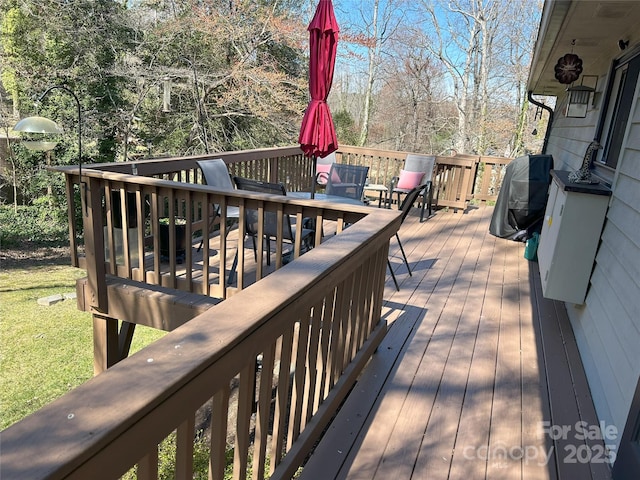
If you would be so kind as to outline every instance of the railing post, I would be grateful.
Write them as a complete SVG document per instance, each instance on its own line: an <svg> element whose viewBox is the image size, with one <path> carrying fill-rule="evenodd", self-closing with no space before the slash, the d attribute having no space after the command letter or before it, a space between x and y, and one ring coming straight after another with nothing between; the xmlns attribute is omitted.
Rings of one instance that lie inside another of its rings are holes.
<svg viewBox="0 0 640 480"><path fill-rule="evenodd" d="M97 314L93 314L93 346L94 354L93 358L94 376L102 373L121 360L118 347L118 320L113 318L105 317Z"/></svg>
<svg viewBox="0 0 640 480"><path fill-rule="evenodd" d="M71 174L65 174L66 194L67 198L68 212L69 236L71 263L73 267L79 267L77 234L76 213L76 204L75 200L73 179Z"/></svg>
<svg viewBox="0 0 640 480"><path fill-rule="evenodd" d="M278 178L279 174L278 170L279 164L279 157L275 156L275 157L268 159L268 182L272 183L276 183L279 181L285 183L284 180L279 180Z"/></svg>
<svg viewBox="0 0 640 480"><path fill-rule="evenodd" d="M87 276L90 294L89 304L93 311L100 312L108 312L108 306L106 279L104 233L102 218L102 211L100 185L99 180L94 178L88 178L88 185L86 202L87 208L87 214L83 216Z"/></svg>

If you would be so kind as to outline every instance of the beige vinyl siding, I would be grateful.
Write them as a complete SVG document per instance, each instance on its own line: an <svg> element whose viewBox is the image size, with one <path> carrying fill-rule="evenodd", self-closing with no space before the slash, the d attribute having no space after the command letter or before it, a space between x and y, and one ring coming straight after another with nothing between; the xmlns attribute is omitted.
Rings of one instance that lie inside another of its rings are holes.
<svg viewBox="0 0 640 480"><path fill-rule="evenodd" d="M553 128L550 134L547 152L554 156L554 165L556 169L565 170L574 170L580 167L589 144L593 141L599 116L601 105L588 109L586 118L569 118L564 116L567 99L566 94L563 98L559 98L556 107ZM603 89L607 78L603 76L598 79L599 90ZM598 97L600 104L603 100L603 95L599 93Z"/></svg>
<svg viewBox="0 0 640 480"><path fill-rule="evenodd" d="M619 444L640 370L640 125L640 105L637 87L635 106L613 186L613 193L587 298L584 306L567 305L567 309L575 334L599 418L607 424L615 425L620 433L615 445Z"/></svg>

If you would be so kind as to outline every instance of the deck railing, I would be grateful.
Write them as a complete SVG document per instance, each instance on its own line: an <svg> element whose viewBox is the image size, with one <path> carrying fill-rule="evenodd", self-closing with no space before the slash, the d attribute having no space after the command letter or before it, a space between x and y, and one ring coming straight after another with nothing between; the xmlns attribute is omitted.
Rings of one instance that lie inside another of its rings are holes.
<svg viewBox="0 0 640 480"><path fill-rule="evenodd" d="M224 158L232 174L285 184L290 191L309 189L311 162L295 147L87 166L81 180L75 167L58 168L66 174L72 263L87 269L87 280L79 283L80 306L94 315L94 344L102 349L108 370L2 433L2 478L116 478L136 465L138 478L158 478L158 445L175 437L175 478L192 478L194 452L204 450L210 478L222 479L225 469L233 469L233 478L246 478L250 469L255 478L290 478L304 460L386 331L380 317L389 243L400 225L398 211L297 200L287 197L216 189L203 184L195 161L205 158ZM310 218L318 226L332 224L336 235L328 235L323 227L316 228L315 247L303 255L300 236L293 240L293 261L283 269L283 238L277 237L272 268L263 267L263 257L273 254L258 243L256 268L248 268L244 261L244 221L232 229L225 214L227 205L239 207L241 219L247 209L274 212L280 220L290 214L298 225ZM509 159L438 157L434 181L439 205L463 208L471 198L493 199L498 173L491 173L489 181L476 175L499 170ZM370 165L371 183L386 183L401 170L406 153L343 147L337 156L340 162ZM130 358L116 350L133 334L124 324L141 323L172 332ZM84 243L77 242L77 216L83 220ZM171 303L171 308L159 309L159 296ZM168 236L162 241L161 224L167 223ZM204 300L216 297L226 301L213 305ZM233 445L233 460L226 461L229 445ZM220 205L220 216L212 215L212 205ZM237 265L231 269L228 262L237 253ZM179 246L184 234L184 255ZM201 250L195 247L203 237Z"/></svg>
<svg viewBox="0 0 640 480"><path fill-rule="evenodd" d="M144 160L136 162L109 164L110 167L96 166L124 173L132 173L132 166L138 174L160 178L179 180L186 178L186 171L193 170L197 159L219 157L225 160L232 174L265 181L284 183L289 191L309 190L311 183L311 159L303 155L298 146L235 152L225 152L199 157L176 158ZM434 173L435 199L441 207L465 208L469 200L489 201L497 199L505 168L513 159L504 157L457 154L453 156L436 156L436 167ZM369 183L388 185L393 177L398 175L409 152L376 149L360 147L340 146L336 156L338 162L343 163L369 166Z"/></svg>
<svg viewBox="0 0 640 480"><path fill-rule="evenodd" d="M103 338L96 343L95 371L101 372L127 355L133 329L129 324L140 324L171 330L196 316L217 301L225 299L283 266L286 260L299 257L305 248L299 235L294 239L291 254L284 258L285 239L279 235L275 242L275 252L267 251L262 242L256 242L255 262L244 260L245 224L226 217L227 204L241 209L241 220L247 208L273 214L282 221L290 215L298 226L310 221L318 226L313 244L318 245L323 239L325 221L330 221L338 234L345 224L355 223L366 214L367 209L274 197L267 200L261 195L219 190L205 185L196 161L219 156L226 161L231 174L267 181L285 183L288 191L309 190L311 179L311 164L297 146L238 152L227 152L206 156L153 159L124 163L90 165L84 168L83 189L78 188L79 181L76 167L57 167L67 175L72 264L87 269L87 279L78 286L79 306L94 313L94 337ZM509 160L489 157L457 156L438 157L433 178L436 204L441 207L465 208L472 198L488 200L496 197L502 170ZM401 170L406 153L343 146L337 156L339 162L370 166L370 183L384 183ZM162 309L150 297L157 294L167 298L173 289L193 296L174 296ZM84 222L84 245L80 244L76 230L78 216ZM177 305L181 307L181 315L166 315ZM116 319L124 321L126 329L119 329ZM220 216L213 215L214 206L219 206ZM274 255L273 265L263 265Z"/></svg>
<svg viewBox="0 0 640 480"><path fill-rule="evenodd" d="M373 213L283 268L223 302L32 415L2 432L2 478L117 478L137 464L137 478L158 478L158 445L175 432L175 478L192 478L194 451L204 452L211 479L223 479L225 468L233 470L233 478L246 478L250 469L254 478L290 478L305 458L387 329L380 316L389 240L399 226L399 217L391 211L372 209ZM232 460L227 461L228 441L233 445Z"/></svg>
<svg viewBox="0 0 640 480"><path fill-rule="evenodd" d="M261 208L295 216L297 224L312 217L320 226L325 219L339 221L338 228L357 219L356 212L346 213L334 206L314 206L290 199L264 204L255 196L230 192L220 192L204 185L196 161L204 158L221 157L227 164L231 174L266 181L285 183L288 191L308 190L311 182L311 163L296 146L241 152L228 152L207 156L144 160L135 162L93 165L85 170L86 194L73 196L73 186L79 183L72 168L62 169L68 176L69 220L72 264L85 267L81 248L77 242L75 212L85 209L85 244L96 243L93 252L86 250L91 264L98 264L97 276L110 275L219 298L225 298L265 275L262 262L268 253L259 244L256 277L247 279L243 255L238 255L237 276L228 270L227 257L243 250L243 221L232 244L227 235L231 226L222 207L218 218L212 214L213 205L231 205L243 208ZM434 176L435 202L440 207L465 208L470 199L491 200L497 197L504 167L511 159L469 156L443 157L438 156ZM386 184L401 170L406 153L350 147L342 147L338 154L338 162L370 166L370 183ZM217 246L204 241L197 257L191 248L177 248L185 236L189 247L195 235L205 237L217 227L219 233ZM283 239L276 241L276 269L281 266ZM295 256L299 256L302 246L298 238L294 244ZM177 238L175 221L186 223ZM319 243L322 239L318 229L315 241ZM168 230L168 236L161 236L161 230ZM84 200L87 204L82 208L77 203ZM211 259L214 248L218 255Z"/></svg>
<svg viewBox="0 0 640 480"><path fill-rule="evenodd" d="M500 190L505 173L505 167L514 159L499 157L481 156L479 160L478 170L475 176L474 185L473 198L480 201L496 201Z"/></svg>
<svg viewBox="0 0 640 480"><path fill-rule="evenodd" d="M433 176L434 192L434 199L438 207L450 207L458 209L465 209L470 200L487 201L496 200L504 173L504 167L511 162L511 158L459 154L454 156L436 156L436 163ZM393 151L357 147L341 146L337 154L338 162L369 166L369 183L388 185L393 177L398 175L403 166L405 158L409 152Z"/></svg>
<svg viewBox="0 0 640 480"><path fill-rule="evenodd" d="M267 273L263 263L269 254L261 242L257 242L257 266L255 277L248 279L243 256L245 231L245 222L227 218L227 206L239 207L241 220L248 209L275 213L280 219L289 214L299 226L311 219L320 226L326 221L333 221L338 234L345 224L355 223L370 211L365 207L345 208L343 204L306 201L283 196L266 195L234 190L227 191L200 184L107 172L96 172L85 168L82 180L88 185L84 219L85 242L84 249L86 260L82 261L80 245L74 243L73 251L77 263L89 271L96 265L100 271L96 275L110 275L169 288L221 298L225 298L262 278ZM279 234L275 240L275 268L281 268L286 238ZM292 247L295 258L299 257L304 248L301 238L295 238ZM197 181L199 176L195 170L182 170L182 180ZM317 228L314 243L319 245L323 241L322 229ZM238 252L237 265L230 271L230 258ZM71 211L77 210L75 197L71 196ZM206 240L213 234L215 244Z"/></svg>

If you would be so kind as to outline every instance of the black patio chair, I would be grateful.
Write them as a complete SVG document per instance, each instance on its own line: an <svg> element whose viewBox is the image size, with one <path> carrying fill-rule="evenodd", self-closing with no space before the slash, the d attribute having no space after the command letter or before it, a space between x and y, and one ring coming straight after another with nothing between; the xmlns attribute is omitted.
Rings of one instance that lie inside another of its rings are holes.
<svg viewBox="0 0 640 480"><path fill-rule="evenodd" d="M410 190L406 195L400 208L402 212L401 219L401 225L403 224L418 196L422 194L423 190L427 187L426 184L421 184ZM409 275L412 276L412 272L401 241L398 232L396 232L395 236L397 240L404 262L407 267ZM388 266L392 276L396 288L399 292L399 287L389 259L388 260Z"/></svg>
<svg viewBox="0 0 640 480"><path fill-rule="evenodd" d="M284 185L280 183L272 183L243 178L237 176L232 178L238 189L241 190L279 195L286 195L286 190ZM267 246L267 265L270 265L271 239L277 239L278 233L277 213L269 211L264 212L263 229L263 233ZM257 261L257 238L259 234L258 230L259 222L258 211L254 209L245 209L245 228L246 234L252 237L255 261ZM281 237L292 245L292 250L282 257L287 259L292 257L297 227L291 220L290 215L284 215L282 223ZM302 246L305 247L304 251L309 250L312 246L312 241L315 231L312 229L307 228L303 224L301 232Z"/></svg>
<svg viewBox="0 0 640 480"><path fill-rule="evenodd" d="M356 199L361 201L363 200L364 188L368 174L369 168L368 166L351 165L334 163L332 164L327 178L326 191L326 195L333 195Z"/></svg>
<svg viewBox="0 0 640 480"><path fill-rule="evenodd" d="M206 185L224 189L235 189L234 184L228 170L227 166L223 160L219 159L202 160L196 162L201 169ZM234 206L227 206L226 211L226 218L232 220L236 223L239 222L239 208ZM212 229L215 222L215 218L221 216L220 204L213 204L213 212L214 222L212 222ZM198 249L199 252L204 242L205 236L203 232L203 239Z"/></svg>

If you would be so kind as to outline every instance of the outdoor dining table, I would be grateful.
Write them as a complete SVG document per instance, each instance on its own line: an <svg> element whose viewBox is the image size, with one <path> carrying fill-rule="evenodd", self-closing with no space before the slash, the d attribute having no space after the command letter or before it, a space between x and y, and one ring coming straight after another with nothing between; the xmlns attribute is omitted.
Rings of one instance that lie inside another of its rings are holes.
<svg viewBox="0 0 640 480"><path fill-rule="evenodd" d="M303 199L318 201L324 201L334 203L339 203L349 205L370 206L362 200L360 200L348 197L336 195L331 195L319 193L315 193L312 200L310 192L303 192L300 191L296 192L287 192L287 196L292 198ZM309 228L315 229L315 219L307 219Z"/></svg>
<svg viewBox="0 0 640 480"><path fill-rule="evenodd" d="M315 193L313 200L324 201L335 203L339 203L362 206L366 204L362 200L336 195L330 195L319 193ZM290 197L300 199L311 199L311 192L287 192L287 196Z"/></svg>
<svg viewBox="0 0 640 480"><path fill-rule="evenodd" d="M311 192L287 192L286 196L291 198L300 199L322 201L360 206L367 206L369 205L362 200L336 195L330 195L319 193L315 193L313 199L311 199ZM237 253L229 273L228 285L231 285L235 278L237 265ZM315 222L315 219L306 219L312 224ZM315 229L315 225L311 228Z"/></svg>

